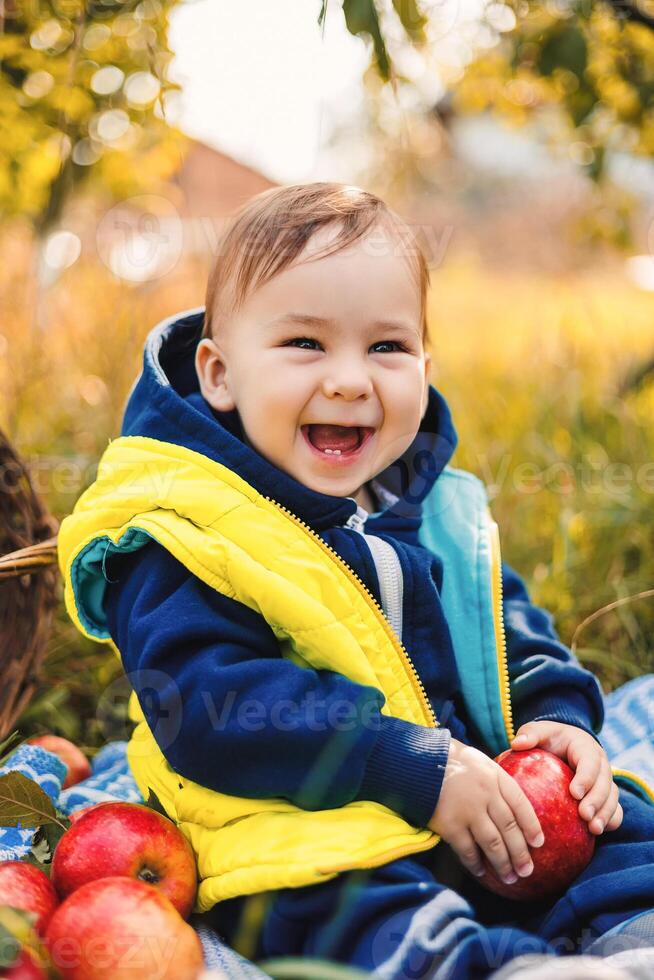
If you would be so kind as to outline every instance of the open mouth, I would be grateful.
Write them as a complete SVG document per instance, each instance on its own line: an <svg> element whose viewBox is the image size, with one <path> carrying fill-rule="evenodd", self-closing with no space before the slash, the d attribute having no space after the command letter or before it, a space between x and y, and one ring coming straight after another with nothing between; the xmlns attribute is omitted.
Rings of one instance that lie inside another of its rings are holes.
<svg viewBox="0 0 654 980"><path fill-rule="evenodd" d="M335 463L342 461L351 460L360 455L363 448L369 441L375 430L361 426L343 426L343 428L351 428L356 430L357 439L356 443L350 449L322 448L314 444L311 438L312 425L303 425L301 428L305 441L314 454L322 458Z"/></svg>

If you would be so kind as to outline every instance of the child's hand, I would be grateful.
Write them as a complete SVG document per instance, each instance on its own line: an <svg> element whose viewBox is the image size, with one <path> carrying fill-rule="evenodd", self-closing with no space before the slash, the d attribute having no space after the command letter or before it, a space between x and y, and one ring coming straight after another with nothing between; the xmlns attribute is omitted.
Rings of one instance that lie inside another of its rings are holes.
<svg viewBox="0 0 654 980"><path fill-rule="evenodd" d="M603 748L590 734L574 726L553 721L532 721L522 725L510 747L517 750L528 749L538 746L555 754L565 761L576 773L570 785L571 795L580 800L579 815L589 823L589 831L599 835L605 830L616 830L622 822L623 812L618 799L618 788L613 780L610 763Z"/></svg>
<svg viewBox="0 0 654 980"><path fill-rule="evenodd" d="M516 882L518 876L527 877L534 868L527 845L538 847L544 842L541 827L531 804L517 782L494 761L478 750L452 738L439 800L428 826L450 844L463 865L475 875L483 874L481 849L498 875L508 883Z"/></svg>

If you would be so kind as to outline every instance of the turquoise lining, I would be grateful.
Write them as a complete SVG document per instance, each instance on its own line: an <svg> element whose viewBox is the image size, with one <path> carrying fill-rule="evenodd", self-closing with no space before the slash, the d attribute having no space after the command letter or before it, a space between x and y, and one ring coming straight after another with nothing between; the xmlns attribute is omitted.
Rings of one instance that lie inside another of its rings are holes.
<svg viewBox="0 0 654 980"><path fill-rule="evenodd" d="M510 747L502 710L493 609L492 578L492 555L486 493L482 482L467 472L446 467L423 502L423 518L418 540L443 560L443 583L441 597L452 640L466 708L489 750L495 755Z"/></svg>
<svg viewBox="0 0 654 980"><path fill-rule="evenodd" d="M133 552L144 546L153 537L141 529L132 527L128 529L115 544L107 535L93 539L75 558L71 570L71 579L77 611L82 625L87 633L99 640L106 640L111 638L108 630L103 605L106 584L109 580L106 570L106 561L109 554Z"/></svg>

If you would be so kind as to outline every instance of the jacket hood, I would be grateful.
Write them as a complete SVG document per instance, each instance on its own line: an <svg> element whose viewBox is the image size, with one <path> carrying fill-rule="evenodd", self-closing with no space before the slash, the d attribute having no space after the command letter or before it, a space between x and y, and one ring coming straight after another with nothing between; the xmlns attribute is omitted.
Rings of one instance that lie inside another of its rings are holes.
<svg viewBox="0 0 654 980"><path fill-rule="evenodd" d="M238 411L218 412L211 408L201 394L194 364L195 349L201 335L205 308L199 307L167 318L153 328L146 339L142 371L131 390L124 415L121 435L146 437L183 446L208 457L234 471L259 492L272 498L318 530L345 523L358 508L354 498L327 495L310 489L266 459L244 441L244 433ZM428 406L414 441L404 454L371 481L384 513L389 517L419 519L421 503L452 456L457 440L448 406L440 393L430 384Z"/></svg>

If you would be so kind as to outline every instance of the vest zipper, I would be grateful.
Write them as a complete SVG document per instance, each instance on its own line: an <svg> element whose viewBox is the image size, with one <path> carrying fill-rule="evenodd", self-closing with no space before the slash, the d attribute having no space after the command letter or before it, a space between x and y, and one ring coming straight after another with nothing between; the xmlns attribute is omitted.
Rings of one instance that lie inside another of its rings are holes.
<svg viewBox="0 0 654 980"><path fill-rule="evenodd" d="M366 532L365 525L368 515L366 511L359 506L356 513L349 518L344 526L352 528L364 537L372 556L379 580L382 608L400 640L403 632L402 606L403 602L403 578L400 562L397 554L392 546L388 542L376 535Z"/></svg>
<svg viewBox="0 0 654 980"><path fill-rule="evenodd" d="M514 737L514 731L510 693L510 681L508 667L506 634L503 613L503 584L499 532L497 523L489 518L491 553L491 570L493 615L502 713L507 736L510 743Z"/></svg>
<svg viewBox="0 0 654 980"><path fill-rule="evenodd" d="M264 499L280 510L291 520L309 534L324 552L328 554L354 583L359 587L401 660L417 697L423 710L426 727L438 727L438 722L425 691L422 681L406 650L393 629L377 600L364 582L333 548L329 545L307 524L291 511L269 496L262 495Z"/></svg>

